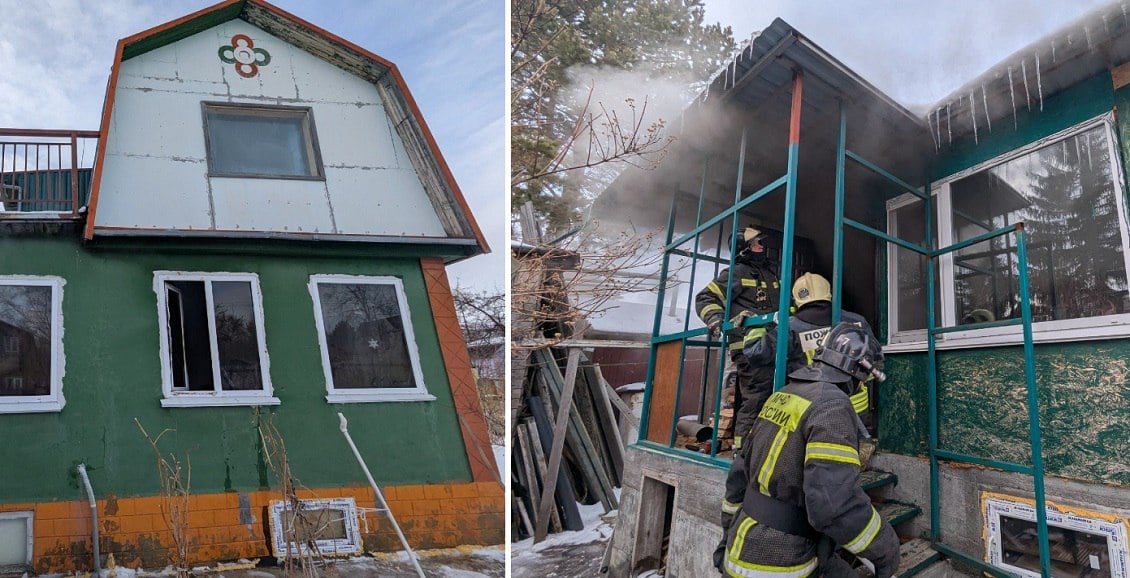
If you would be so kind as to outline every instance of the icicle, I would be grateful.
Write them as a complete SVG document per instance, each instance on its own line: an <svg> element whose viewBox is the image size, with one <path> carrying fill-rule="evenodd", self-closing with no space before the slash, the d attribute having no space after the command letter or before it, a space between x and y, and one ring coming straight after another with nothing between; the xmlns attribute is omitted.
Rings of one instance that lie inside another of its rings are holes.
<svg viewBox="0 0 1130 578"><path fill-rule="evenodd" d="M1085 149L1087 153L1088 165L1088 170L1092 172L1094 171L1092 153L1092 148L1091 143L1086 143Z"/></svg>
<svg viewBox="0 0 1130 578"><path fill-rule="evenodd" d="M947 128L948 140L951 145L952 143L952 126L950 112L950 105L948 102L946 106L947 118Z"/></svg>
<svg viewBox="0 0 1130 578"><path fill-rule="evenodd" d="M941 112L941 108L940 107L935 110L935 115L937 135L937 141L940 149L942 135L941 134L941 120L940 116Z"/></svg>
<svg viewBox="0 0 1130 578"><path fill-rule="evenodd" d="M1022 59L1022 71L1025 89L1026 103L1029 111L1031 111L1030 100L1030 94L1029 87L1026 70L1026 62Z"/></svg>
<svg viewBox="0 0 1130 578"><path fill-rule="evenodd" d="M987 96L984 83L982 83L982 89L983 105L985 112L986 117L987 129L991 132L991 118L988 107L987 100Z"/></svg>
<svg viewBox="0 0 1130 578"><path fill-rule="evenodd" d="M1042 81L1038 51L1035 55L1035 62L1037 82L1038 93L1039 101L1039 109L1042 113L1043 109Z"/></svg>
<svg viewBox="0 0 1130 578"><path fill-rule="evenodd" d="M1088 53L1092 50L1092 41L1090 32L1089 27L1085 25L1084 29L1087 46Z"/></svg>
<svg viewBox="0 0 1130 578"><path fill-rule="evenodd" d="M973 130L975 138L975 144L979 144L979 138L977 125L976 120L975 101L973 91L969 95L970 108L970 112Z"/></svg>
<svg viewBox="0 0 1130 578"><path fill-rule="evenodd" d="M1018 129L1017 128L1017 118L1015 100L1015 96L1014 85L1012 77L1012 71L1011 66L1008 69L1008 74L1010 93L1011 100L1012 104L1012 108L1014 120L1014 130Z"/></svg>
<svg viewBox="0 0 1130 578"><path fill-rule="evenodd" d="M939 146L938 138L935 131L935 121L936 111L928 112L927 118L929 131L933 142L935 145L935 151L938 152Z"/></svg>
<svg viewBox="0 0 1130 578"><path fill-rule="evenodd" d="M1053 40L1051 44L1051 48L1052 64L1056 64L1056 58L1055 41Z"/></svg>

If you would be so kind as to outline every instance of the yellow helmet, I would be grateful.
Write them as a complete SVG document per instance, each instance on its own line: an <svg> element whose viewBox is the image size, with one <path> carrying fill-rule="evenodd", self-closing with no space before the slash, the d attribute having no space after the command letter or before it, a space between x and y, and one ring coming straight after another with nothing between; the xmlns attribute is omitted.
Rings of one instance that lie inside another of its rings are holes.
<svg viewBox="0 0 1130 578"><path fill-rule="evenodd" d="M819 274L809 273L805 273L794 282L792 289L792 295L796 306L799 308L813 301L831 301L831 289L828 280Z"/></svg>
<svg viewBox="0 0 1130 578"><path fill-rule="evenodd" d="M743 240L747 245L756 239L764 239L767 235L760 230L751 226L746 226L743 231Z"/></svg>

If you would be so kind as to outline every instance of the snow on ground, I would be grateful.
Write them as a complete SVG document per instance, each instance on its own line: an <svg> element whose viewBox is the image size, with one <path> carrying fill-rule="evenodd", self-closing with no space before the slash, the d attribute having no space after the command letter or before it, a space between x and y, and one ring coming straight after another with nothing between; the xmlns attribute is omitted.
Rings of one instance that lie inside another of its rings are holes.
<svg viewBox="0 0 1130 578"><path fill-rule="evenodd" d="M578 505L584 526L581 531L567 531L548 535L544 541L535 545L531 537L511 545L511 578L575 578L600 576L600 567L607 544L612 535L617 511L605 514L602 505L598 503L593 505ZM615 489L618 500L620 490Z"/></svg>
<svg viewBox="0 0 1130 578"><path fill-rule="evenodd" d="M506 553L502 546L461 546L457 548L417 551L421 567L429 578L504 578ZM317 575L327 578L386 578L392 576L416 577L416 572L405 552L396 552L335 560L324 566L319 566ZM256 568L228 570L220 568L193 568L193 575L211 578L279 578L285 575L282 567L263 565ZM146 570L118 566L112 570L103 569L99 578L167 578L177 576L173 568ZM73 574L40 575L40 578L73 578ZM300 575L301 571L293 571L291 575Z"/></svg>

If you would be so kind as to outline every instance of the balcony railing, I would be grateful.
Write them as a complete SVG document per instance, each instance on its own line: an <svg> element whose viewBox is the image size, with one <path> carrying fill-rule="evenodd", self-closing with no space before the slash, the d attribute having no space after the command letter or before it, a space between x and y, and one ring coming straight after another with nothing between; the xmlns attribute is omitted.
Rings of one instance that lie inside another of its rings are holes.
<svg viewBox="0 0 1130 578"><path fill-rule="evenodd" d="M28 217L75 219L79 218L81 208L88 202L92 181L93 167L99 132L89 131L0 128L0 219Z"/></svg>

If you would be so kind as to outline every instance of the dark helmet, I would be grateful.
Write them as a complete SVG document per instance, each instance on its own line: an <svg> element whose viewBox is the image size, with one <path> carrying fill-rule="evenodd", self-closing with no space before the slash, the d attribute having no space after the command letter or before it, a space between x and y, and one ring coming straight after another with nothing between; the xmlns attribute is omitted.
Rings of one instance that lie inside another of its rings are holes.
<svg viewBox="0 0 1130 578"><path fill-rule="evenodd" d="M833 383L840 383L854 381L863 381L874 375L881 382L886 377L874 367L883 357L880 346L863 327L849 322L841 322L828 333L814 357L812 365L803 367L791 373L790 377L806 381L821 381Z"/></svg>

